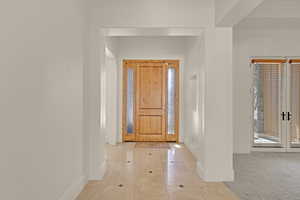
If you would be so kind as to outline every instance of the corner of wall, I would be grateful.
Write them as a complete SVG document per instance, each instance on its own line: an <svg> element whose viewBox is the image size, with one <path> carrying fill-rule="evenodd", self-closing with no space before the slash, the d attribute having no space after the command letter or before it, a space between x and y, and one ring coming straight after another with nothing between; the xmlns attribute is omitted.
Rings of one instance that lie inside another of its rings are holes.
<svg viewBox="0 0 300 200"><path fill-rule="evenodd" d="M216 182L233 181L234 179L234 170L232 169L226 169L228 170L224 171L224 169L212 172L208 172L200 161L198 161L197 164L197 172L201 179L208 182ZM227 173L224 173L225 171Z"/></svg>
<svg viewBox="0 0 300 200"><path fill-rule="evenodd" d="M106 171L107 165L106 158L101 164L95 171L90 174L89 179L90 180L102 180L104 176Z"/></svg>
<svg viewBox="0 0 300 200"><path fill-rule="evenodd" d="M234 141L235 145L234 143L233 153L236 154L247 154L251 153L251 144L247 144L247 147L244 143L244 145L239 145L235 144L238 142L236 141Z"/></svg>
<svg viewBox="0 0 300 200"><path fill-rule="evenodd" d="M203 164L199 161L197 161L197 166L196 170L200 178L204 180L204 171Z"/></svg>

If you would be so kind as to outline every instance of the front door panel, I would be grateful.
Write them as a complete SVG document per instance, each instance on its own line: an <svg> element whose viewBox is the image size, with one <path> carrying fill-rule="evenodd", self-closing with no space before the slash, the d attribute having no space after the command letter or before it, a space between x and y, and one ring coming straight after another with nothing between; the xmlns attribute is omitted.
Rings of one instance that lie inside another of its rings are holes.
<svg viewBox="0 0 300 200"><path fill-rule="evenodd" d="M137 120L137 131L136 129L137 137L136 136L137 141L165 141L165 84L166 80L164 64L160 63L144 63L146 64L139 65L137 69L137 106L136 110L137 110L136 116Z"/></svg>

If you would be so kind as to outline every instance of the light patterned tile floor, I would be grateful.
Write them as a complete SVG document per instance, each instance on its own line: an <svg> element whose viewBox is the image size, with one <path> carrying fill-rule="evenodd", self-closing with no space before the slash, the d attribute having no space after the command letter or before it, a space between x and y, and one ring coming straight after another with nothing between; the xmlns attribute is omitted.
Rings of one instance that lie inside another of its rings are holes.
<svg viewBox="0 0 300 200"><path fill-rule="evenodd" d="M92 181L88 183L76 200L237 200L238 198L222 183L207 183L200 179L196 172L196 161L190 152L186 149L184 145L170 144L171 149L161 148L135 148L135 143L125 143L115 146L107 145L107 171L102 181Z"/></svg>

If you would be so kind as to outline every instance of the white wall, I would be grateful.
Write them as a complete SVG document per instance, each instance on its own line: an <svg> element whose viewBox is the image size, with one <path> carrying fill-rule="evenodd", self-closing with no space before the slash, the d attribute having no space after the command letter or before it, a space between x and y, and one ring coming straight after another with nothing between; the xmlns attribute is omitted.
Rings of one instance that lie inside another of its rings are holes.
<svg viewBox="0 0 300 200"><path fill-rule="evenodd" d="M233 8L240 0L225 0L227 1L221 0L214 0L215 4L215 19L217 23L221 21L228 12L230 12L231 8L232 10Z"/></svg>
<svg viewBox="0 0 300 200"><path fill-rule="evenodd" d="M205 83L204 74L204 64L205 60L204 55L204 35L201 36L189 38L187 41L186 56L186 61L183 75L184 77L184 91L182 92L184 105L183 110L182 108L184 123L185 130L185 135L184 142L194 155L199 159L204 155L203 147L204 123L203 124L204 116L204 87Z"/></svg>
<svg viewBox="0 0 300 200"><path fill-rule="evenodd" d="M249 153L252 135L251 134L251 127L252 123L251 118L251 96L250 91L252 79L251 71L249 65L249 57L254 56L300 56L300 37L299 39L300 29L291 28L285 29L279 29L275 27L269 29L265 28L256 29L254 28L242 28L236 27L234 31L234 69L233 73L234 79L234 104L234 152L239 153Z"/></svg>
<svg viewBox="0 0 300 200"><path fill-rule="evenodd" d="M118 112L119 106L118 96L116 96L119 86L119 67L117 51L118 49L118 45L117 41L110 37L105 37L105 44L105 74L104 81L106 86L101 88L103 94L103 98L104 102L101 108L101 113L105 116L103 122L104 130L106 137L106 142L113 145L117 144L119 138L118 133L121 133L120 128Z"/></svg>
<svg viewBox="0 0 300 200"><path fill-rule="evenodd" d="M1 135L0 146L1 163L0 168L0 199L13 200L25 199L36 200L48 200L69 199L79 191L84 182L83 163L83 143L82 120L83 104L82 100L83 68L83 34L84 6L81 0L63 0L41 1L37 0L19 1L3 0L0 4L0 22L1 26L0 37L0 90L1 94L0 103L0 131Z"/></svg>
<svg viewBox="0 0 300 200"><path fill-rule="evenodd" d="M100 27L201 27L212 26L214 23L214 4L213 0L150 0L132 0L128 1L120 0L91 0L93 24L94 24Z"/></svg>
<svg viewBox="0 0 300 200"><path fill-rule="evenodd" d="M105 106L105 102L103 102L103 94L101 92L101 87L105 87L104 81L105 77L105 55L105 38L100 30L93 26L89 26L89 31L87 39L87 49L88 55L86 59L87 64L84 71L84 87L85 91L84 98L84 129L85 135L88 137L87 142L87 150L86 154L88 158L87 160L88 166L88 176L89 180L98 180L102 178L104 174L106 167L106 162L105 155L106 157L105 146L105 122L105 116L101 110L101 106Z"/></svg>
<svg viewBox="0 0 300 200"><path fill-rule="evenodd" d="M207 181L228 181L233 180L232 149L233 149L232 110L232 28L214 28L212 29L206 29L202 36L191 38L187 42L186 59L184 71L184 108L183 113L185 126L185 143L197 159L197 169L201 177Z"/></svg>
<svg viewBox="0 0 300 200"><path fill-rule="evenodd" d="M203 146L202 155L198 160L198 172L203 179L209 181L232 181L234 177L233 168L232 151L233 153L232 116L232 37L232 28L213 28L205 30L204 41L205 42L204 61L205 84L204 91L204 132L200 145Z"/></svg>

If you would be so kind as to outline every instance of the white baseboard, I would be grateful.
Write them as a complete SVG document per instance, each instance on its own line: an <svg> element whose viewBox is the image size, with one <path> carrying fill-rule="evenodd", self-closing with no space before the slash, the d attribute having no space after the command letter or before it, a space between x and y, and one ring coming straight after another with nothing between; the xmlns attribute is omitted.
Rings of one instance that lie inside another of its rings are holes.
<svg viewBox="0 0 300 200"><path fill-rule="evenodd" d="M276 148L268 147L270 148L266 147L265 148L263 147L252 147L251 152L300 152L300 148Z"/></svg>
<svg viewBox="0 0 300 200"><path fill-rule="evenodd" d="M76 198L80 193L83 189L86 184L87 184L87 180L85 176L81 176L81 177L72 183L63 194L59 199L60 200L75 200Z"/></svg>
<svg viewBox="0 0 300 200"><path fill-rule="evenodd" d="M86 185L88 180L87 179L85 176L81 176L68 187L63 194L59 199L60 200L75 200L76 198L80 193L83 189L85 185ZM106 170L106 159L100 166L93 176L88 179L90 180L101 180L105 174Z"/></svg>

